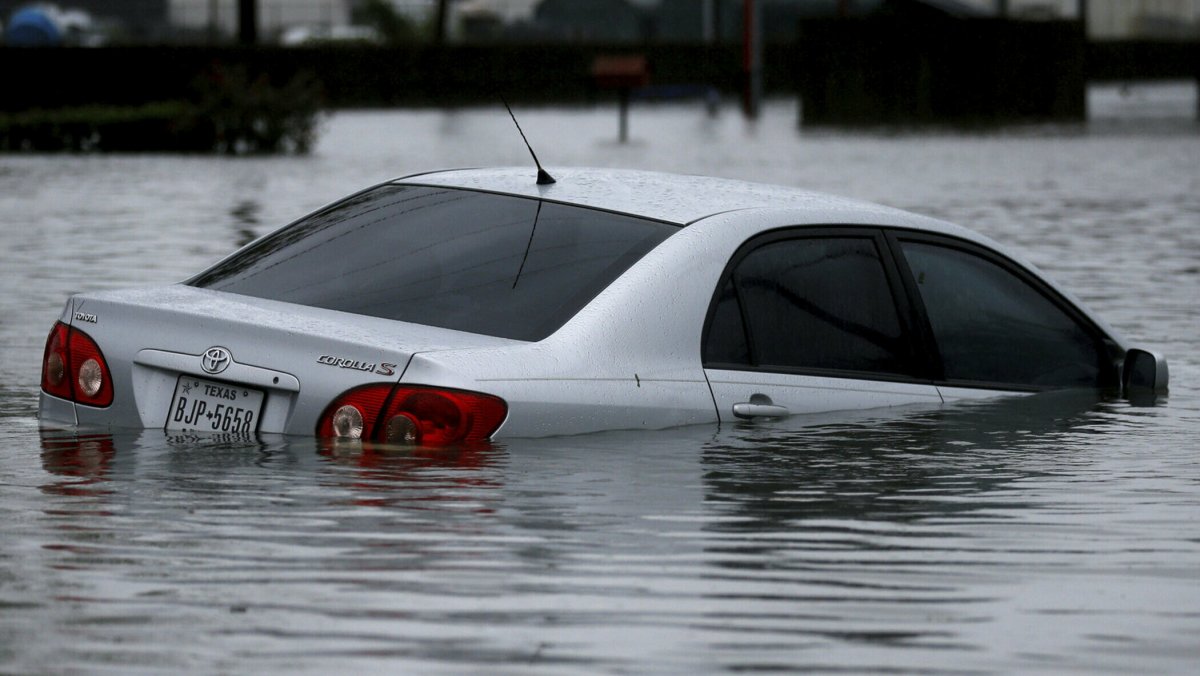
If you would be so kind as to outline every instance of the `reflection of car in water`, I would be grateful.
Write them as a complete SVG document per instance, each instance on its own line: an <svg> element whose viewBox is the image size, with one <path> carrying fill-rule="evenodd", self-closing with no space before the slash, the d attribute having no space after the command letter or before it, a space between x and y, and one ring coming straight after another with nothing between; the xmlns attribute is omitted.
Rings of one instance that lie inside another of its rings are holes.
<svg viewBox="0 0 1200 676"><path fill-rule="evenodd" d="M1130 348L1111 329L1027 264L980 235L957 226L884 207L784 188L724 180L616 170L560 170L556 184L536 184L526 169L447 171L399 179L359 192L247 246L181 285L73 296L48 339L43 366L41 418L54 422L243 434L265 432L358 438L422 445L710 422L957 400L1062 388L1166 390L1166 362L1151 353Z"/></svg>

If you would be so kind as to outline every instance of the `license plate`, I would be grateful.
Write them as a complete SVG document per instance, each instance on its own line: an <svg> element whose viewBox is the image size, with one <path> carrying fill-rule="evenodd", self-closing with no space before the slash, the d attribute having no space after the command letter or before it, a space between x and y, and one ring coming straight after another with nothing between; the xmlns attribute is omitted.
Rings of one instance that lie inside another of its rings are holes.
<svg viewBox="0 0 1200 676"><path fill-rule="evenodd" d="M256 431L264 397L263 391L244 387L210 381L192 376L181 376L178 381L167 418L166 429L171 430L249 434Z"/></svg>

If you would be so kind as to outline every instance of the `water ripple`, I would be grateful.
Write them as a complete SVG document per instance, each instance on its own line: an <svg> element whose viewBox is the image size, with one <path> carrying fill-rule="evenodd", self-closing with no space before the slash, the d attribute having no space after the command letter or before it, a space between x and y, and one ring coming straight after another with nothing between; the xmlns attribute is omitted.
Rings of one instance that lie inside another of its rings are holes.
<svg viewBox="0 0 1200 676"><path fill-rule="evenodd" d="M401 453L274 437L243 441L136 432L38 430L37 366L46 332L71 291L176 281L247 240L362 185L429 165L524 163L525 152L504 118L483 110L349 113L337 116L311 158L0 157L0 266L6 286L0 309L0 673L148 672L689 673L732 671L889 673L1190 672L1200 655L1200 526L1200 471L1195 442L1200 425L1200 323L1194 297L1200 238L1200 139L1191 128L1049 130L988 134L850 134L797 132L791 106L773 103L756 125L682 106L635 107L631 145L612 144L614 117L608 109L521 111L523 124L552 163L634 166L782 182L866 198L960 221L1019 248L1130 336L1157 346L1171 357L1173 390L1154 406L1063 393L959 406L792 418L782 422L497 443L489 448Z"/></svg>

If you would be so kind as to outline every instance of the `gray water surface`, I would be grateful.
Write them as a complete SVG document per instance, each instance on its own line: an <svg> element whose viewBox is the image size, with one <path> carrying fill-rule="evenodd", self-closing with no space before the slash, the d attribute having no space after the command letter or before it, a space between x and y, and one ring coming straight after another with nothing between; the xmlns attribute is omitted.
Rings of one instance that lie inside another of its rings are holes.
<svg viewBox="0 0 1200 676"><path fill-rule="evenodd" d="M396 175L441 167L528 163L527 154L503 110L341 113L329 119L316 153L306 158L0 156L0 673L272 672L505 673L885 672L890 673L1195 672L1200 655L1200 127L1144 108L1116 89L1093 91L1091 125L982 133L798 132L792 103L774 102L756 124L727 112L710 119L699 105L633 107L630 145L615 144L616 114L610 107L516 111L546 164L615 166L709 174L799 186L872 200L960 222L1019 249L1131 339L1153 345L1171 358L1172 393L1152 407L1063 393L947 407L881 410L753 424L506 442L485 449L381 454L309 439L263 438L253 443L168 436L161 431L39 430L36 417L39 363L46 334L70 292L181 280L250 239L358 188Z"/></svg>

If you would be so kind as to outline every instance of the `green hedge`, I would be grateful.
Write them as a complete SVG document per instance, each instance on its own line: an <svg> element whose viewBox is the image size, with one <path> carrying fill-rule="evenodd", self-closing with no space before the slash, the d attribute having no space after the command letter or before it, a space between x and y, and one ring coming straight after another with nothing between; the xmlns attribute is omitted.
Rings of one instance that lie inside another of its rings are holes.
<svg viewBox="0 0 1200 676"><path fill-rule="evenodd" d="M212 68L193 82L193 100L156 102L135 106L92 105L53 109L36 109L0 115L0 151L59 152L158 152L255 154L288 152L307 153L314 142L319 114L319 90L310 76L298 75L282 86L273 86L265 75L250 79L243 68Z"/></svg>
<svg viewBox="0 0 1200 676"><path fill-rule="evenodd" d="M186 132L182 125L189 115L190 104L179 102L162 102L133 107L91 106L51 110L34 110L0 116L0 150L42 152L68 151L147 152L151 151L200 152L211 150L211 144L199 134Z"/></svg>

